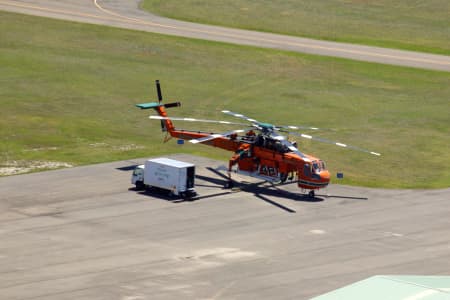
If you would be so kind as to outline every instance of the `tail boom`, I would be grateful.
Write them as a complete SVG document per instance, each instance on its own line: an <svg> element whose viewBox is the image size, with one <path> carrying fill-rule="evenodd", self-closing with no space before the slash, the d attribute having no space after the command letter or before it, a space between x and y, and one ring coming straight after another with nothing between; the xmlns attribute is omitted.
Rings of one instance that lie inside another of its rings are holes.
<svg viewBox="0 0 450 300"><path fill-rule="evenodd" d="M181 102L175 102L163 104L158 103L154 102L149 102L151 103L146 103L136 104L136 107L143 109L153 109L162 117L168 118L165 108L177 107L181 106ZM175 129L174 125L170 119L164 119L166 120L161 120L162 131L163 130L169 132L173 137L172 133Z"/></svg>

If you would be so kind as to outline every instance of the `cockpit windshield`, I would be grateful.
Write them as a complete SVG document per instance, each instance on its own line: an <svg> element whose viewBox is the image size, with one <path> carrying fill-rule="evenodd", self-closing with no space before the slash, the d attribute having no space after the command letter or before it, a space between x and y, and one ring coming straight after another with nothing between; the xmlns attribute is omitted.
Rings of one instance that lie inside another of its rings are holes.
<svg viewBox="0 0 450 300"><path fill-rule="evenodd" d="M318 173L322 171L327 169L326 168L325 162L324 162L321 160L317 161L314 161L312 165L314 173Z"/></svg>

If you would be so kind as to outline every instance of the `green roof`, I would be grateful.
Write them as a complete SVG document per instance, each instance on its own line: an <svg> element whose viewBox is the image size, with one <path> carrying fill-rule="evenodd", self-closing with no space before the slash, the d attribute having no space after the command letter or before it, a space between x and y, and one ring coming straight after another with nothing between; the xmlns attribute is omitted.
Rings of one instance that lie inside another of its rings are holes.
<svg viewBox="0 0 450 300"><path fill-rule="evenodd" d="M450 300L450 276L380 276L382 275L369 278L311 299L309 300L399 300Z"/></svg>

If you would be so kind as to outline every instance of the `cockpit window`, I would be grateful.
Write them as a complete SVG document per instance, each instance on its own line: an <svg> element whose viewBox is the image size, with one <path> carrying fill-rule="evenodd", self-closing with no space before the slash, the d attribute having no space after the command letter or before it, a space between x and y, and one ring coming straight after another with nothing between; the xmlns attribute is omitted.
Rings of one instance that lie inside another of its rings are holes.
<svg viewBox="0 0 450 300"><path fill-rule="evenodd" d="M315 172L319 172L320 170L319 164L316 162L314 162L313 165L313 169Z"/></svg>
<svg viewBox="0 0 450 300"><path fill-rule="evenodd" d="M326 168L325 163L321 160L317 161L314 161L313 164L313 168L314 172L318 173L324 170L326 170Z"/></svg>
<svg viewBox="0 0 450 300"><path fill-rule="evenodd" d="M304 170L303 172L305 176L310 177L311 175L310 165L309 164L305 164L304 166Z"/></svg>

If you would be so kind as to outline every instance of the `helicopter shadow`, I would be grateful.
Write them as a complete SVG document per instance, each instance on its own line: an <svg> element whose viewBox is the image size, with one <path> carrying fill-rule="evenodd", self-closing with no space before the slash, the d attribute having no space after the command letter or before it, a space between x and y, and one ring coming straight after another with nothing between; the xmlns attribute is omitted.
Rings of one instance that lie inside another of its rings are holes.
<svg viewBox="0 0 450 300"><path fill-rule="evenodd" d="M325 201L322 197L316 197L312 198L307 195L301 194L280 189L273 185L265 181L257 182L253 183L249 182L239 182L233 181L234 188L232 190L236 192L237 191L245 192L253 195L259 199L283 210L290 213L296 213L296 211L286 206L281 204L270 198L281 198L293 201L310 202L312 203ZM211 167L207 167L206 169L220 177L220 178L196 175L197 178L211 183L218 188L225 189L225 187L228 182L228 177L219 171Z"/></svg>
<svg viewBox="0 0 450 300"><path fill-rule="evenodd" d="M238 192L245 192L254 194L254 196L262 200L287 212L291 213L295 213L296 211L288 207L278 203L272 200L261 194L260 190L268 188L259 187L256 185L264 183L264 182L253 184L249 183L245 183L235 184L236 187L232 188L233 189L223 187L228 183L228 179L226 180L218 179L205 176L201 176L197 175L196 177L202 180L207 181L213 181L215 185L201 185L197 184L197 186L206 186L219 188L223 190L226 189L231 191L229 192L221 193L199 197L199 199L210 198L210 197L219 196L223 194L228 194Z"/></svg>
<svg viewBox="0 0 450 300"><path fill-rule="evenodd" d="M369 200L369 198L365 197L358 197L350 196L334 195L322 195L328 198L346 199L353 200ZM320 194L319 196L321 196Z"/></svg>
<svg viewBox="0 0 450 300"><path fill-rule="evenodd" d="M240 182L233 181L235 187L242 191L252 193L256 195L262 195L274 197L280 197L291 200L295 201L314 202L320 202L325 200L321 197L317 197L312 198L308 195L281 189L273 184L266 181L262 181L253 183L244 181ZM228 182L228 178L226 175L215 169L210 167L205 168L224 179L213 178L202 176L202 179L212 182L223 187ZM282 184L284 185L295 184L293 183Z"/></svg>

